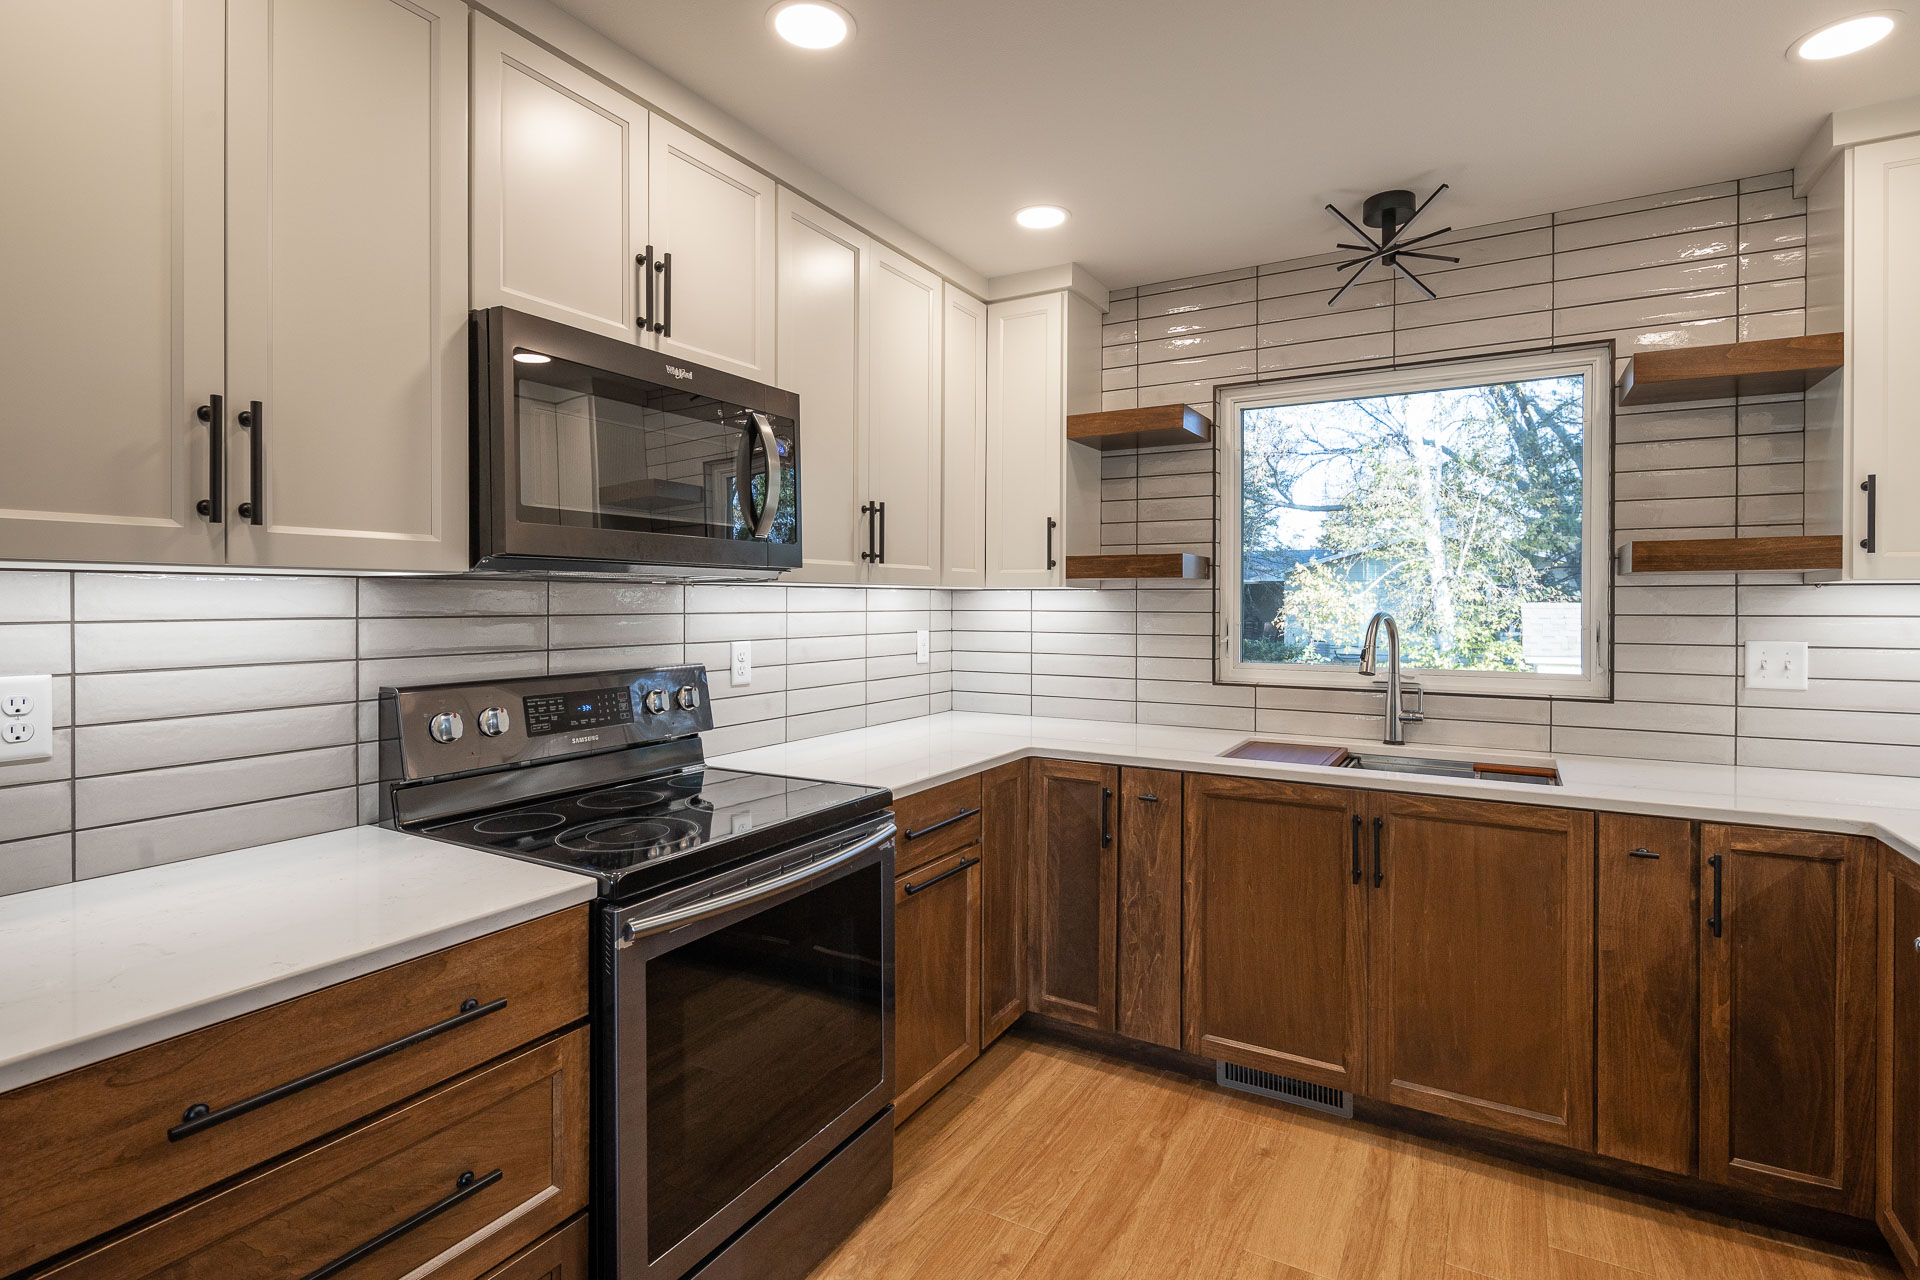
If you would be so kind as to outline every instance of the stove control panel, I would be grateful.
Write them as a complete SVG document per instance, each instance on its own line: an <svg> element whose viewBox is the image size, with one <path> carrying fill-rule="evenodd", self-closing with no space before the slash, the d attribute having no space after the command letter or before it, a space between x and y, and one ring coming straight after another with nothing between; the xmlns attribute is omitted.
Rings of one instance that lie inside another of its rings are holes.
<svg viewBox="0 0 1920 1280"><path fill-rule="evenodd" d="M617 724L627 724L633 721L632 692L630 686L619 686L526 697L522 699L527 734L532 737Z"/></svg>

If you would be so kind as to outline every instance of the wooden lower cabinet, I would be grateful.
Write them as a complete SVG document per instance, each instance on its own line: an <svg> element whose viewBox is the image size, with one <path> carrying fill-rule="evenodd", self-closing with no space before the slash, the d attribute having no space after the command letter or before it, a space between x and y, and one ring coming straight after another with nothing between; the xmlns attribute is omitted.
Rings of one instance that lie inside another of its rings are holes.
<svg viewBox="0 0 1920 1280"><path fill-rule="evenodd" d="M581 1214L568 1223L487 1273L481 1280L587 1280L590 1267L590 1237L588 1216Z"/></svg>
<svg viewBox="0 0 1920 1280"><path fill-rule="evenodd" d="M63 1280L190 1280L197 1277L248 1280L310 1275L359 1253L351 1274L430 1277L434 1280L474 1280L586 1207L588 1188L588 1031L579 1029L482 1068L338 1137L282 1160L41 1274Z"/></svg>
<svg viewBox="0 0 1920 1280"><path fill-rule="evenodd" d="M1878 1091L1879 1116L1875 1215L1883 1234L1908 1276L1920 1275L1920 865L1891 850L1882 847L1880 881Z"/></svg>
<svg viewBox="0 0 1920 1280"><path fill-rule="evenodd" d="M896 878L895 893L895 1124L901 1123L980 1054L979 950L981 862L979 845L970 845Z"/></svg>
<svg viewBox="0 0 1920 1280"><path fill-rule="evenodd" d="M1185 790L1185 912L1186 974L1184 1046L1193 1053L1348 1091L1363 1092L1368 999L1366 937L1371 874L1363 863L1359 831L1362 797L1347 791L1256 779L1190 775Z"/></svg>
<svg viewBox="0 0 1920 1280"><path fill-rule="evenodd" d="M1369 875L1375 881L1369 907L1370 1091L1377 1099L1587 1151L1593 1147L1593 814L1542 807L1375 793L1368 800Z"/></svg>
<svg viewBox="0 0 1920 1280"><path fill-rule="evenodd" d="M1126 768L1120 773L1118 894L1117 1029L1125 1036L1171 1048L1182 1047L1182 931L1183 775L1175 771Z"/></svg>
<svg viewBox="0 0 1920 1280"><path fill-rule="evenodd" d="M1701 1030L1699 1171L1702 1178L1865 1218L1873 1210L1875 900L1876 880L1871 841L1845 835L1710 825L1701 831Z"/></svg>
<svg viewBox="0 0 1920 1280"><path fill-rule="evenodd" d="M1098 1029L1113 1030L1117 1027L1117 977L1118 849L1115 837L1115 801L1120 774L1116 767L1068 761L1035 760L1029 780L1029 1008L1041 1014Z"/></svg>
<svg viewBox="0 0 1920 1280"><path fill-rule="evenodd" d="M1028 762L1020 761L993 768L981 776L980 960L981 1042L983 1049L1010 1027L1027 1009Z"/></svg>

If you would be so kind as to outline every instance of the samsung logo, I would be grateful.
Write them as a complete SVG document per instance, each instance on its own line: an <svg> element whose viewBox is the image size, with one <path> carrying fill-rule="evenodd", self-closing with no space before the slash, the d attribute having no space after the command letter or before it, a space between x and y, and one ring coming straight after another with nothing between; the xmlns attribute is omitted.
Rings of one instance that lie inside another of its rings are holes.
<svg viewBox="0 0 1920 1280"><path fill-rule="evenodd" d="M664 367L675 379L690 380L694 375L692 370L668 364Z"/></svg>
<svg viewBox="0 0 1920 1280"><path fill-rule="evenodd" d="M578 736L571 739L572 744L576 745L600 740L601 735L595 734L591 735Z"/></svg>

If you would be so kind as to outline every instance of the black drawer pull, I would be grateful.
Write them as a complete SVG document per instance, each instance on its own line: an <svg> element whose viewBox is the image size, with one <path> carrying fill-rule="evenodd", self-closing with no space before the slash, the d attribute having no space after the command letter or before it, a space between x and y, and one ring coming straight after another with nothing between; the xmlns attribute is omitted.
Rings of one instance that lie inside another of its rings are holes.
<svg viewBox="0 0 1920 1280"><path fill-rule="evenodd" d="M916 885L910 881L904 885L904 893L910 896L928 889L953 876L957 875L982 862L978 856L963 861L932 879Z"/></svg>
<svg viewBox="0 0 1920 1280"><path fill-rule="evenodd" d="M1380 888L1384 881L1382 853L1382 834L1385 820L1376 816L1373 820L1373 885Z"/></svg>
<svg viewBox="0 0 1920 1280"><path fill-rule="evenodd" d="M1356 813L1352 818L1351 841L1351 882L1358 885L1362 878L1361 834L1363 818Z"/></svg>
<svg viewBox="0 0 1920 1280"><path fill-rule="evenodd" d="M904 839L909 840L920 838L979 814L981 810L975 807L960 812L951 817L916 830L910 830L904 833Z"/></svg>
<svg viewBox="0 0 1920 1280"><path fill-rule="evenodd" d="M240 1116L479 1019L506 1007L507 999L501 998L483 1005L471 998L464 1001L458 1014L387 1043L216 1110L205 1103L192 1104L183 1115L182 1122L168 1130L168 1141L177 1141Z"/></svg>
<svg viewBox="0 0 1920 1280"><path fill-rule="evenodd" d="M1870 554L1877 550L1877 475L1871 473L1859 486L1866 496L1866 536L1860 540L1859 545L1862 549Z"/></svg>
<svg viewBox="0 0 1920 1280"><path fill-rule="evenodd" d="M306 1275L302 1280L326 1280L501 1180L504 1171L497 1169L477 1179L470 1169L460 1175L453 1193L415 1214Z"/></svg>
<svg viewBox="0 0 1920 1280"><path fill-rule="evenodd" d="M1723 858L1716 853L1707 859L1713 873L1713 885L1711 913L1707 922L1713 936L1718 939L1723 936L1722 902Z"/></svg>
<svg viewBox="0 0 1920 1280"><path fill-rule="evenodd" d="M262 402L252 401L248 410L241 411L237 416L238 424L249 432L250 484L250 500L238 505L237 514L255 527L264 524L264 414Z"/></svg>
<svg viewBox="0 0 1920 1280"><path fill-rule="evenodd" d="M1639 847L1629 851L1628 856L1633 858L1657 860L1660 856L1659 854L1650 850L1645 847Z"/></svg>
<svg viewBox="0 0 1920 1280"><path fill-rule="evenodd" d="M196 511L210 523L222 523L225 504L225 428L223 395L216 393L209 395L208 404L198 407L197 419L209 426L208 444L209 456L208 497L196 503Z"/></svg>

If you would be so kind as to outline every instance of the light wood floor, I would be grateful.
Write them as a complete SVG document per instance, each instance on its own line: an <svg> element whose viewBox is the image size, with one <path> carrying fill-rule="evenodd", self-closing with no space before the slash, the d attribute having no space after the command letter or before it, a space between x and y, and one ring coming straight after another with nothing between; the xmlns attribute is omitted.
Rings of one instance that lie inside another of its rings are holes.
<svg viewBox="0 0 1920 1280"><path fill-rule="evenodd" d="M1015 1032L1008 1035L898 1131L895 1191L811 1280L1065 1280L1683 1280L1818 1280L1825 1277L1899 1277L1891 1261L1735 1223L1358 1123L1325 1118Z"/></svg>

